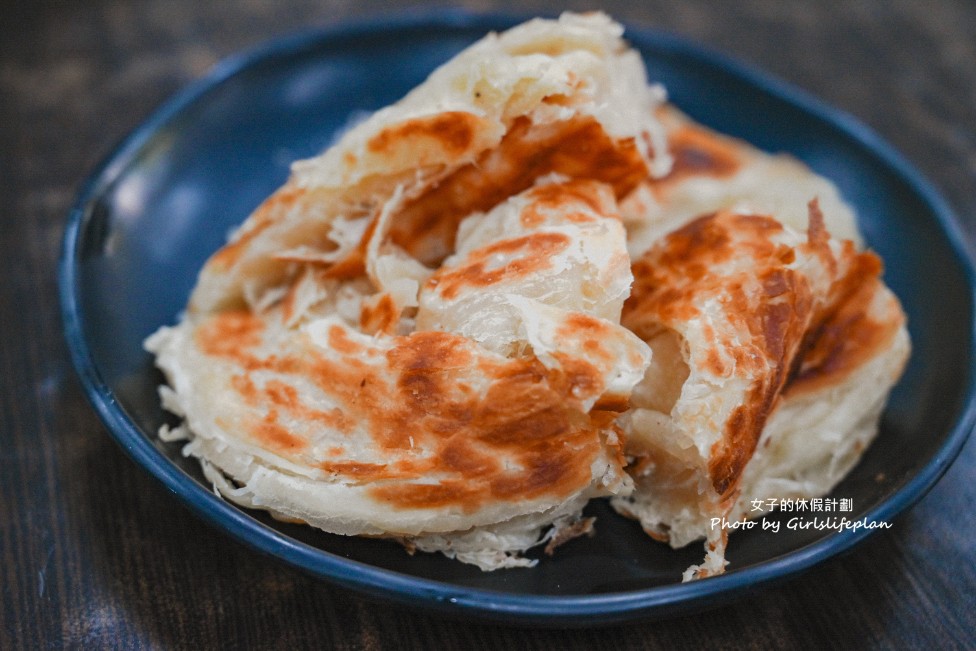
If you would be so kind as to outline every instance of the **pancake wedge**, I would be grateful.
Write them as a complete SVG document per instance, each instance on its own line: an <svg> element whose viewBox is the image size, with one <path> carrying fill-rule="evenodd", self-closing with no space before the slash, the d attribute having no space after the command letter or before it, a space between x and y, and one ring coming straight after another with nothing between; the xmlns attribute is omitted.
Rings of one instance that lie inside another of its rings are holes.
<svg viewBox="0 0 976 651"><path fill-rule="evenodd" d="M384 241L425 265L435 267L452 252L458 223L471 213L486 211L552 173L611 184L618 199L629 193L644 179L664 175L670 166L662 127L653 112L663 99L663 89L648 84L642 58L621 39L622 28L602 14L566 14L558 20L532 20L503 33L489 35L434 71L428 79L395 104L378 111L350 131L319 157L295 163L289 181L254 211L225 246L207 261L192 295L189 309L202 312L266 304L307 265L328 266L328 276L345 281L364 275L367 255L365 247L383 212L389 212Z"/></svg>
<svg viewBox="0 0 976 651"><path fill-rule="evenodd" d="M853 210L844 201L834 183L788 154L765 152L742 140L719 133L692 120L672 104L666 104L656 112L665 130L671 167L665 176L644 179L621 203L621 212L628 229L629 251L634 259L642 255L653 242L699 216L723 210L774 216L785 225L798 230L805 229L807 222L807 203L816 198L828 232L835 238L851 240L861 248L863 244Z"/></svg>
<svg viewBox="0 0 976 651"><path fill-rule="evenodd" d="M649 348L617 320L631 278L624 233L611 186L595 182L547 180L486 213L466 219L460 249L420 286L413 316L402 316L393 298L367 278L345 281L317 277L307 270L280 300L261 310L245 308L189 313L179 325L162 329L146 342L169 381L163 392L166 407L186 420L176 435L189 438L185 453L199 458L216 491L243 506L265 509L281 519L304 522L333 533L396 538L412 549L440 552L487 569L532 564L520 553L540 542L566 539L589 529L579 512L591 498L629 492L616 418L649 363ZM556 275L563 281L560 292L540 292ZM599 249L590 252L582 238L601 235ZM599 280L599 292L584 290Z"/></svg>
<svg viewBox="0 0 976 651"><path fill-rule="evenodd" d="M808 232L798 231L768 216L723 211L698 218L660 239L634 265L635 284L621 321L649 344L653 352L652 364L632 397L633 408L621 417L636 491L612 500L618 511L638 519L649 535L677 547L706 538L706 562L688 569L686 580L723 572L727 529L714 526L713 518L739 519L751 516L751 500L806 498L824 495L847 473L876 434L881 409L889 391L901 373L909 352L905 318L897 299L880 280L881 262L873 253L857 251L853 241L830 238L816 202L810 202Z"/></svg>

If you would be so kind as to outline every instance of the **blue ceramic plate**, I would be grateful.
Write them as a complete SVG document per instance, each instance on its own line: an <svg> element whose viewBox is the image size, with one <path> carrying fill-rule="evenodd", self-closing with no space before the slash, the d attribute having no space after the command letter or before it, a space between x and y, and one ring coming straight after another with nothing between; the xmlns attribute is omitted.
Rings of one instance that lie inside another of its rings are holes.
<svg viewBox="0 0 976 651"><path fill-rule="evenodd" d="M173 99L128 138L90 178L68 220L61 265L61 296L67 339L85 391L110 432L127 452L205 520L246 544L316 576L372 596L449 613L499 621L575 625L664 616L713 605L741 594L742 589L791 576L860 543L871 531L748 531L733 535L729 549L730 571L721 577L681 584L680 572L701 558L699 544L677 552L646 537L636 524L612 514L603 503L589 507L599 517L597 536L572 542L533 569L487 572L433 555L409 556L393 542L332 536L307 528L277 523L259 513L246 512L213 496L195 464L182 459L177 446L159 443L154 434L165 419L155 392L160 379L140 342L158 327L172 322L184 305L201 264L264 197L285 181L290 161L320 152L350 120L397 100L442 62L489 31L514 24L511 18L445 13L341 27L288 38L229 61ZM950 210L916 172L873 134L849 118L776 81L671 36L630 30L627 37L644 55L652 78L665 84L676 104L700 121L772 151L789 151L835 182L858 211L867 241L887 261L887 280L905 304L914 345L913 357L887 408L879 438L833 495L854 501L850 518L887 522L916 501L940 478L957 454L974 423L973 274Z"/></svg>

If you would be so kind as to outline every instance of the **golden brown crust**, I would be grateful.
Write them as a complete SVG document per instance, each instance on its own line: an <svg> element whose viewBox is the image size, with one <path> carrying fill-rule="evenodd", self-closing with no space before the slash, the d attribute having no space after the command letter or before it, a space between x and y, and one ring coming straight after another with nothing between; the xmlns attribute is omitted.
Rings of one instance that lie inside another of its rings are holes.
<svg viewBox="0 0 976 651"><path fill-rule="evenodd" d="M729 177L739 170L743 162L743 152L737 142L693 123L684 123L668 132L668 147L673 162L670 172L659 179L648 179L652 186L658 188L679 182L685 178L706 176L717 178Z"/></svg>
<svg viewBox="0 0 976 651"><path fill-rule="evenodd" d="M453 248L457 226L462 218L474 212L485 211L530 187L537 178L554 172L572 178L594 179L612 184L619 198L634 188L647 174L647 168L632 140L615 140L609 137L598 122L591 118L576 118L569 121L540 126L534 124L527 118L518 118L497 148L484 153L476 161L457 170L432 189L406 205L396 219L390 235L392 241L425 263L433 265L439 263Z"/></svg>
<svg viewBox="0 0 976 651"><path fill-rule="evenodd" d="M880 276L883 268L880 260L874 253L866 252L857 255L847 274L836 283L835 291L838 299L820 318L807 334L800 360L785 389L786 394L793 395L815 391L840 383L865 362L889 347L893 339L905 323L904 314L892 298L881 319L872 314L872 303L884 289Z"/></svg>
<svg viewBox="0 0 976 651"><path fill-rule="evenodd" d="M475 140L475 134L482 121L471 113L459 111L449 111L432 115L412 119L387 128L370 138L366 145L367 149L374 154L387 155L395 148L402 146L403 142L409 140L413 146L421 146L419 141L426 140L433 146L438 147L456 156L463 154Z"/></svg>
<svg viewBox="0 0 976 651"><path fill-rule="evenodd" d="M715 493L723 500L730 498L744 469L754 451L767 420L790 380L799 387L836 382L887 343L902 324L899 319L878 324L865 317L876 290L880 268L873 253L857 253L849 243L833 249L817 203L810 203L810 223L806 241L792 246L782 238L783 226L770 217L722 212L698 218L665 238L633 265L635 284L623 312L622 323L647 340L663 328L677 328L693 319L709 323L696 345L704 347L696 358L702 371L716 378L739 378L748 382L741 403L732 409L708 455L708 470ZM818 261L821 269L806 269L797 263L798 256ZM826 284L813 280L809 273L826 275Z"/></svg>
<svg viewBox="0 0 976 651"><path fill-rule="evenodd" d="M567 359L562 370L548 370L533 357L510 359L486 355L461 336L443 332L420 332L393 338L385 349L371 348L350 338L343 326L333 325L328 332L329 351L325 355L310 345L265 355L254 350L261 347L262 320L248 313L223 312L210 317L197 330L196 340L202 354L232 361L243 370L231 380L231 387L260 417L249 420L246 434L258 444L298 461L314 442L280 424L283 418L302 420L351 434L364 430L389 461L382 463L328 460L318 462L319 468L349 482L379 482L370 492L379 501L399 509L457 508L468 513L489 502L551 497L564 498L586 488L592 480L591 465L602 448L600 433L608 424L599 412L592 418L575 406L574 395L601 393L602 373L582 361ZM292 386L297 379L310 380L336 407L322 411ZM410 481L421 477L437 480L432 483Z"/></svg>

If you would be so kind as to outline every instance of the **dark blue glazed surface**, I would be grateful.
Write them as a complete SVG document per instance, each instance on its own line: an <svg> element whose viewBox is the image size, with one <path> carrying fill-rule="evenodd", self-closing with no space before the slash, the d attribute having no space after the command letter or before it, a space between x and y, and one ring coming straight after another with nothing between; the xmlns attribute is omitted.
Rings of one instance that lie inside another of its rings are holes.
<svg viewBox="0 0 976 651"><path fill-rule="evenodd" d="M154 434L164 419L154 388L160 380L140 342L160 325L173 322L183 307L201 264L260 201L284 181L290 161L318 153L349 120L398 99L440 63L488 31L511 25L516 19L448 13L433 17L401 18L299 35L231 60L169 102L119 146L89 180L69 217L59 278L66 335L84 389L112 435L133 458L204 519L237 540L314 575L376 597L462 616L549 625L574 625L670 615L734 599L745 590L794 575L865 540L870 532L744 532L731 537L728 574L689 584L679 584L682 569L700 560L699 544L676 552L647 538L637 526L596 503L589 510L599 516L597 536L565 546L534 569L487 573L434 555L409 556L394 543L333 536L241 510L213 496L195 465L181 458L178 446L159 443ZM652 79L664 83L675 103L698 120L770 150L790 152L833 180L858 211L868 244L886 260L886 277L907 311L915 350L905 375L893 393L877 442L833 495L853 499L853 518L888 522L922 496L948 468L974 425L974 275L949 208L908 164L863 126L789 87L689 43L659 33L631 31L627 38L644 54Z"/></svg>

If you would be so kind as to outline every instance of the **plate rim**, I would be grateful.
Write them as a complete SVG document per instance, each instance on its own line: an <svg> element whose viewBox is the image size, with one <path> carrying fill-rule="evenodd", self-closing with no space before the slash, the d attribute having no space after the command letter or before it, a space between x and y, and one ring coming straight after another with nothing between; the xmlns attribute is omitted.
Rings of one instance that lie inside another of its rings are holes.
<svg viewBox="0 0 976 651"><path fill-rule="evenodd" d="M507 12L479 13L461 9L410 11L313 28L275 38L222 59L210 71L170 97L117 144L84 181L66 221L58 267L58 286L63 330L75 371L87 398L112 437L132 459L177 496L198 517L236 541L313 576L370 597L451 615L508 623L577 626L674 615L729 600L739 591L787 580L855 546L874 532L868 529L838 531L785 555L705 580L604 593L577 595L527 595L467 586L410 575L349 559L301 542L262 523L234 505L217 497L153 446L151 437L128 417L98 369L84 336L79 274L81 236L87 223L89 208L161 127L203 98L211 90L254 65L276 57L293 56L329 41L420 29L443 32L479 29L485 33L519 23L530 16ZM832 126L871 155L917 196L937 221L966 280L976 307L976 277L972 256L955 212L924 176L874 131L847 113L766 72L689 39L652 28L625 23L625 38L638 49L646 48L681 56L780 100ZM958 418L932 460L898 490L863 516L872 521L888 521L920 500L948 470L976 425L976 359L970 359L965 401ZM969 335L976 342L976 319L971 311Z"/></svg>

